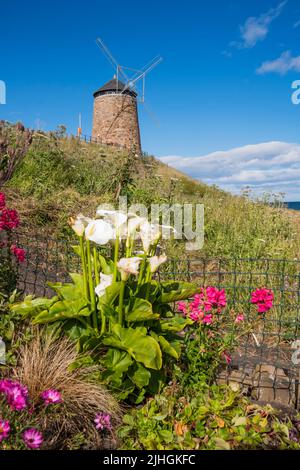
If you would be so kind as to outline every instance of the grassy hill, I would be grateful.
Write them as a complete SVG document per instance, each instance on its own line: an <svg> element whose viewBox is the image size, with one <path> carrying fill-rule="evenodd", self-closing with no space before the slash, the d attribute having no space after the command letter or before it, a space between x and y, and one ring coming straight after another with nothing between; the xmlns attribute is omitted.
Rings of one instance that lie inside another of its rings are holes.
<svg viewBox="0 0 300 470"><path fill-rule="evenodd" d="M139 158L124 151L111 147L103 147L95 144L80 142L76 139L68 139L58 133L35 134L25 157L5 186L8 199L19 210L24 225L38 232L51 231L55 236L66 237L71 234L66 222L70 216L82 212L87 215L93 215L96 205L105 202L116 202L119 195L127 195L129 204L142 202L148 206L152 203L181 203L186 202L203 203L205 207L205 245L200 255L212 257L217 256L296 258L299 253L299 234L290 212L284 209L272 208L262 203L251 202L247 197L233 196L215 187L208 186L191 178L163 164L153 157L147 156ZM180 254L182 245L178 242L168 249Z"/></svg>

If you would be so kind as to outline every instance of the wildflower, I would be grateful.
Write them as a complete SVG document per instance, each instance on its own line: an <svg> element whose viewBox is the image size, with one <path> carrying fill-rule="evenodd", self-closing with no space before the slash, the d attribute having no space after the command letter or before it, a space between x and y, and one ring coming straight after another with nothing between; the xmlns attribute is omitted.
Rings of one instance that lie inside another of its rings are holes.
<svg viewBox="0 0 300 470"><path fill-rule="evenodd" d="M16 410L19 411L27 407L28 389L20 383L5 379L0 381L0 393L4 393L6 397L8 403L12 410Z"/></svg>
<svg viewBox="0 0 300 470"><path fill-rule="evenodd" d="M264 313L271 309L273 305L274 295L272 291L268 289L264 288L260 289L256 289L251 295L251 303L257 305L257 309L258 313Z"/></svg>
<svg viewBox="0 0 300 470"><path fill-rule="evenodd" d="M14 254L18 261L19 262L24 262L25 260L25 250L14 245L12 245L10 249L13 254Z"/></svg>
<svg viewBox="0 0 300 470"><path fill-rule="evenodd" d="M112 226L107 222L103 220L91 220L85 229L85 235L87 239L96 243L96 244L103 245L107 244L110 240L115 238L115 232Z"/></svg>
<svg viewBox="0 0 300 470"><path fill-rule="evenodd" d="M225 291L224 289L218 290L217 288L213 287L207 287L206 290L207 304L211 306L213 308L217 308L219 313L223 308L225 308L227 303Z"/></svg>
<svg viewBox="0 0 300 470"><path fill-rule="evenodd" d="M9 431L10 433L10 426L9 421L0 419L0 442L8 437Z"/></svg>
<svg viewBox="0 0 300 470"><path fill-rule="evenodd" d="M237 315L235 319L235 323L238 323L244 321L245 318L243 314L241 313Z"/></svg>
<svg viewBox="0 0 300 470"><path fill-rule="evenodd" d="M108 414L100 412L100 413L97 414L94 421L96 426L96 429L103 431L104 430L111 430L111 416Z"/></svg>
<svg viewBox="0 0 300 470"><path fill-rule="evenodd" d="M54 389L48 389L43 392L42 391L41 397L44 401L46 405L51 404L57 404L62 402L62 397L59 391L58 391Z"/></svg>
<svg viewBox="0 0 300 470"><path fill-rule="evenodd" d="M186 302L182 301L180 301L177 303L177 307L178 311L184 313L186 316L187 310L187 306Z"/></svg>
<svg viewBox="0 0 300 470"><path fill-rule="evenodd" d="M208 314L207 316L206 314L202 320L202 323L208 325L209 325L213 322L213 318L212 314Z"/></svg>
<svg viewBox="0 0 300 470"><path fill-rule="evenodd" d="M118 268L121 273L122 280L126 280L128 278L129 274L137 275L138 273L140 263L142 259L138 257L133 257L129 258L121 258L117 264Z"/></svg>
<svg viewBox="0 0 300 470"><path fill-rule="evenodd" d="M225 351L223 352L223 356L227 364L230 364L232 360L231 356L230 355L230 354Z"/></svg>
<svg viewBox="0 0 300 470"><path fill-rule="evenodd" d="M18 214L16 210L12 209L3 208L0 218L0 230L10 230L14 229L18 227L20 223Z"/></svg>
<svg viewBox="0 0 300 470"><path fill-rule="evenodd" d="M77 219L71 218L70 217L69 222L72 228L78 237L83 236L85 229L87 226L92 220L91 218L86 217L81 214L80 214L75 218Z"/></svg>
<svg viewBox="0 0 300 470"><path fill-rule="evenodd" d="M190 312L189 317L189 318L195 322L198 322L202 320L204 316L204 313L200 310L194 310Z"/></svg>
<svg viewBox="0 0 300 470"><path fill-rule="evenodd" d="M166 255L162 255L160 256L154 256L148 259L151 273L152 273L156 272L160 265L166 262L167 261L167 257Z"/></svg>
<svg viewBox="0 0 300 470"><path fill-rule="evenodd" d="M37 430L33 428L31 428L26 430L23 434L23 440L28 449L38 449L41 445L43 441L43 437L41 433Z"/></svg>
<svg viewBox="0 0 300 470"><path fill-rule="evenodd" d="M1 192L0 193L0 210L4 209L6 205L6 201L5 194Z"/></svg>
<svg viewBox="0 0 300 470"><path fill-rule="evenodd" d="M107 275L103 273L100 273L100 283L96 286L95 291L95 292L98 296L99 297L103 296L105 293L106 288L110 286L112 284L113 280L113 275Z"/></svg>

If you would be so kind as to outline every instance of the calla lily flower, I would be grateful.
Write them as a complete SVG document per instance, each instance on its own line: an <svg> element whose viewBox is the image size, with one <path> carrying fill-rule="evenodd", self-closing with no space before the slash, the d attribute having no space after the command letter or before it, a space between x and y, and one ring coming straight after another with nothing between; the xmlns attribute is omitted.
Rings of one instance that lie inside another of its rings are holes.
<svg viewBox="0 0 300 470"><path fill-rule="evenodd" d="M166 262L167 260L167 256L165 255L162 255L158 256L154 256L148 259L149 264L151 273L152 273L156 272L160 265Z"/></svg>
<svg viewBox="0 0 300 470"><path fill-rule="evenodd" d="M71 218L70 218L69 222L71 226L72 230L73 229L77 236L83 236L85 229L87 226L92 220L91 218L86 217L81 214L80 214L75 218L77 219Z"/></svg>
<svg viewBox="0 0 300 470"><path fill-rule="evenodd" d="M96 286L95 291L98 297L104 296L106 288L110 286L112 284L113 280L113 275L107 275L103 273L100 273L100 283Z"/></svg>
<svg viewBox="0 0 300 470"><path fill-rule="evenodd" d="M133 257L129 258L121 258L117 264L118 268L121 273L122 280L126 280L130 274L137 275L139 272L139 266L142 260L141 258L137 257Z"/></svg>
<svg viewBox="0 0 300 470"><path fill-rule="evenodd" d="M103 245L107 244L110 240L115 239L115 231L111 225L107 222L103 220L97 220L97 219L90 222L85 229L85 235L87 239L96 243L96 244Z"/></svg>
<svg viewBox="0 0 300 470"><path fill-rule="evenodd" d="M120 211L107 210L105 209L98 208L96 212L96 215L104 218L104 220L108 221L113 224L117 232L126 221L127 221L128 215Z"/></svg>
<svg viewBox="0 0 300 470"><path fill-rule="evenodd" d="M162 228L157 224L151 224L146 220L141 223L140 227L140 231L139 231L145 253L149 253L150 246L158 241L161 236L161 232L160 228Z"/></svg>

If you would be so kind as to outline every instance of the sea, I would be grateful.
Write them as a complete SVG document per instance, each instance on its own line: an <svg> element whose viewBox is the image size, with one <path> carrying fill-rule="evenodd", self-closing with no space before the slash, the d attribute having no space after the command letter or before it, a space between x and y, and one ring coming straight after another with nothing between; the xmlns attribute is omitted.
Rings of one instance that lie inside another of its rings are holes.
<svg viewBox="0 0 300 470"><path fill-rule="evenodd" d="M297 202L288 202L286 203L288 208L291 209L295 210L299 210L300 212L300 201L295 201Z"/></svg>

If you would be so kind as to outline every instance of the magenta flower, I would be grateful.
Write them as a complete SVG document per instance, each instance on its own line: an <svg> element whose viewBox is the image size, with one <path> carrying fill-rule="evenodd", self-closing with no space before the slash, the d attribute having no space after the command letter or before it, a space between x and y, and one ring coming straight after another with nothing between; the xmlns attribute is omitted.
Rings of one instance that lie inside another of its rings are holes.
<svg viewBox="0 0 300 470"><path fill-rule="evenodd" d="M19 411L27 407L27 402L28 392L27 388L23 385L17 382L5 379L0 381L0 393L3 393L6 397L8 403L12 410Z"/></svg>
<svg viewBox="0 0 300 470"><path fill-rule="evenodd" d="M226 360L227 364L230 364L232 360L231 356L225 351L224 350L223 355L224 359Z"/></svg>
<svg viewBox="0 0 300 470"><path fill-rule="evenodd" d="M206 301L207 307L211 306L211 308L217 308L219 314L226 306L227 304L225 289L219 290L214 287L207 287L206 290Z"/></svg>
<svg viewBox="0 0 300 470"><path fill-rule="evenodd" d="M106 430L111 430L111 416L108 414L100 412L100 413L97 414L94 421L97 429L101 431Z"/></svg>
<svg viewBox="0 0 300 470"><path fill-rule="evenodd" d="M241 313L237 315L235 319L235 323L243 322L245 318L243 314Z"/></svg>
<svg viewBox="0 0 300 470"><path fill-rule="evenodd" d="M204 315L203 311L199 310L194 310L189 314L189 318L195 322L198 322L202 320L204 316Z"/></svg>
<svg viewBox="0 0 300 470"><path fill-rule="evenodd" d="M43 441L43 437L41 433L37 430L33 428L31 428L26 430L23 434L23 440L28 449L38 449L41 445Z"/></svg>
<svg viewBox="0 0 300 470"><path fill-rule="evenodd" d="M212 314L208 314L207 316L206 314L202 320L202 323L208 325L209 325L213 322L213 318Z"/></svg>
<svg viewBox="0 0 300 470"><path fill-rule="evenodd" d="M9 421L1 420L0 418L0 442L8 437L8 435L10 431L10 426Z"/></svg>
<svg viewBox="0 0 300 470"><path fill-rule="evenodd" d="M56 404L62 402L62 398L61 393L54 389L47 389L49 390L45 390L41 395L42 400L43 399L46 405L51 404Z"/></svg>
<svg viewBox="0 0 300 470"><path fill-rule="evenodd" d="M0 220L0 230L11 230L18 227L20 223L19 218L17 211L13 209L3 208L1 213Z"/></svg>
<svg viewBox="0 0 300 470"><path fill-rule="evenodd" d="M18 262L24 262L25 260L25 250L14 245L11 246L11 251L15 256L17 258Z"/></svg>
<svg viewBox="0 0 300 470"><path fill-rule="evenodd" d="M0 210L4 209L6 205L6 201L5 194L1 192L0 193Z"/></svg>
<svg viewBox="0 0 300 470"><path fill-rule="evenodd" d="M187 307L185 302L181 301L177 303L177 307L178 311L183 313L186 314L186 311Z"/></svg>
<svg viewBox="0 0 300 470"><path fill-rule="evenodd" d="M274 297L274 295L272 291L268 289L264 288L260 289L256 289L251 295L251 303L257 305L257 312L260 313L265 313L271 309L273 305Z"/></svg>

